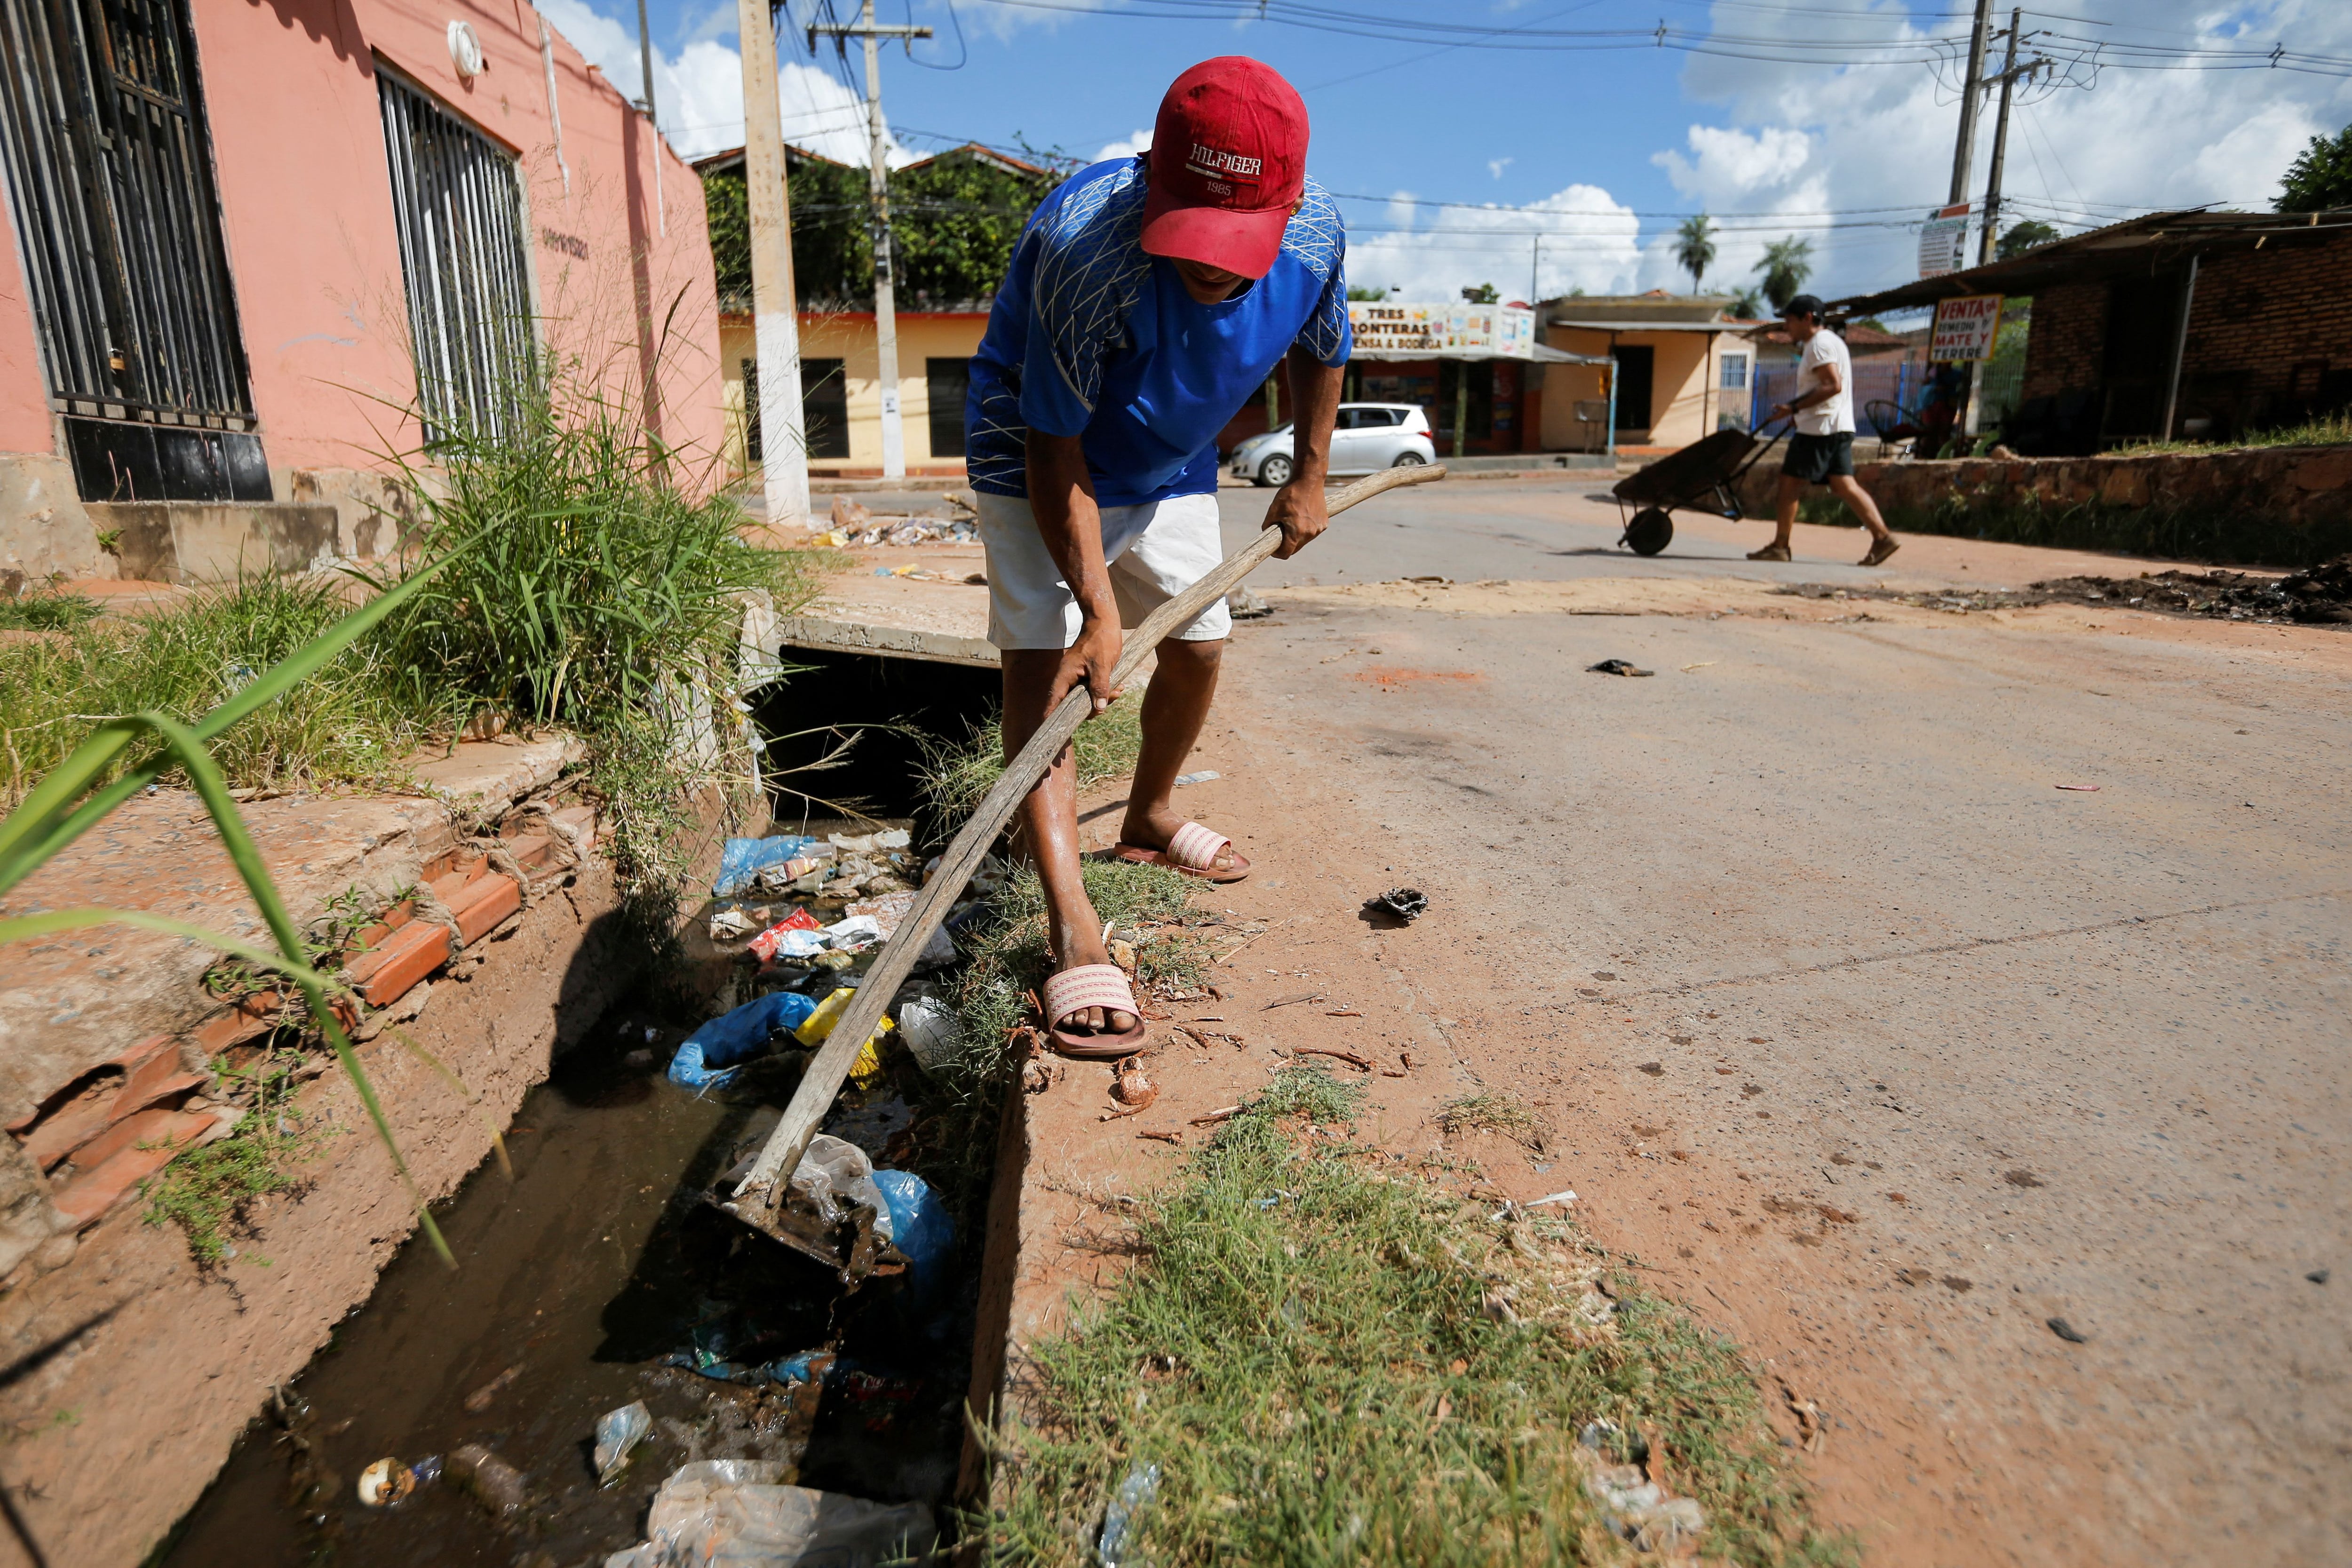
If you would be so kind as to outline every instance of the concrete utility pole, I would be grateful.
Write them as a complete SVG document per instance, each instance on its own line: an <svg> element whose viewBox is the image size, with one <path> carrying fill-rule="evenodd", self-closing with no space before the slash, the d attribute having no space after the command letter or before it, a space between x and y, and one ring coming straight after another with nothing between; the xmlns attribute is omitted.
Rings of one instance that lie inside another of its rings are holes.
<svg viewBox="0 0 2352 1568"><path fill-rule="evenodd" d="M2013 10L2008 36L2003 69L1999 78L2000 100L1980 238L1979 266L1993 261L1998 237L1999 216L2005 165L2005 150L2014 84L2021 78L2030 78L2049 62L2039 58L2020 68L2017 56L2025 36L2021 34L2021 10Z"/></svg>
<svg viewBox="0 0 2352 1568"><path fill-rule="evenodd" d="M755 316L755 346L767 523L805 523L809 510L807 457L802 403L796 298L793 268L786 156L781 124L774 40L768 0L738 0L745 120L744 167Z"/></svg>
<svg viewBox="0 0 2352 1568"><path fill-rule="evenodd" d="M648 121L657 125L654 76L654 58L651 51L646 0L636 0L640 32L642 89L642 102Z"/></svg>
<svg viewBox="0 0 2352 1568"><path fill-rule="evenodd" d="M1960 120L1952 175L1947 205L1956 205L1969 200L1973 151L1982 83L1982 67L1989 41L1992 0L1977 0L1961 104Z"/></svg>
<svg viewBox="0 0 2352 1568"><path fill-rule="evenodd" d="M903 478L906 469L898 364L885 128L881 101L878 40L886 37L906 39L932 37L931 27L876 25L874 0L864 0L859 26L812 25L807 31L812 50L819 35L863 39L869 144L869 186L871 198L883 472L885 478Z"/></svg>

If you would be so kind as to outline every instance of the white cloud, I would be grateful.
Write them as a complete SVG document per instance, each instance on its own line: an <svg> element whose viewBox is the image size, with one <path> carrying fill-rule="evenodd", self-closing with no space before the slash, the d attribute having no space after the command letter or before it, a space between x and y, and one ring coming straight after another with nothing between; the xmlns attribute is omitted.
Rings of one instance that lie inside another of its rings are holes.
<svg viewBox="0 0 2352 1568"><path fill-rule="evenodd" d="M1633 292L1664 279L1667 270L1639 247L1639 220L1630 208L1596 185L1576 184L1526 206L1425 207L1415 205L1407 192L1391 198L1379 220L1392 231L1351 233L1347 266L1350 285L1398 289L1402 298L1416 301L1454 300L1462 288L1492 281L1507 299L1524 298L1534 275L1538 297L1549 298L1580 288L1588 293Z"/></svg>
<svg viewBox="0 0 2352 1568"><path fill-rule="evenodd" d="M1095 155L1093 162L1098 163L1118 158L1129 157L1137 153L1149 151L1152 143L1154 132L1151 128L1140 128L1127 137L1106 143Z"/></svg>
<svg viewBox="0 0 2352 1568"><path fill-rule="evenodd" d="M1764 242L1794 232L1813 239L1817 268L1811 285L1831 297L1907 281L1916 269L1916 219L1947 196L1958 114L1952 78L1918 66L1811 67L1693 57L1682 74L1687 95L1723 107L1717 122L1690 126L1684 145L1654 157L1688 203L1715 212L1725 227L1711 280L1748 282ZM2279 174L2310 137L2352 121L2352 83L2339 77L2265 70L2126 70L2076 71L2076 86L2053 87L2047 80L2019 89L2007 153L2003 223L2038 216L2073 232L2148 208L2218 204L2260 209L2274 199ZM2352 52L2352 7L2325 0L2263 0L2227 9L2203 0L2139 0L2110 27L2094 28L2028 15L2028 24L2062 36L2029 47L2067 48L2063 36L2184 47L2284 38L2292 48L2339 57ZM1877 14L1809 21L1809 38L1949 35L1964 23L1888 24L1902 7L1883 0ZM1988 100L1973 160L1971 196L1981 196L1990 164L1995 104ZM1752 9L1717 9L1715 25L1728 34L1752 29ZM1841 228L1822 228L1815 215L1830 208L1851 214Z"/></svg>
<svg viewBox="0 0 2352 1568"><path fill-rule="evenodd" d="M1516 160L1511 156L1506 156L1498 159L1489 160L1486 164L1493 178L1498 180L1502 177L1504 171Z"/></svg>
<svg viewBox="0 0 2352 1568"><path fill-rule="evenodd" d="M692 159L742 144L741 57L735 47L698 35L672 58L655 49L656 103L665 136L681 156ZM804 61L785 61L779 68L779 101L785 140L821 156L862 166L868 159L865 99L826 70ZM627 98L639 98L643 75L635 26L599 13L583 0L538 0L550 23ZM918 157L887 134L886 161L895 168ZM718 24L706 16L694 33L709 33Z"/></svg>

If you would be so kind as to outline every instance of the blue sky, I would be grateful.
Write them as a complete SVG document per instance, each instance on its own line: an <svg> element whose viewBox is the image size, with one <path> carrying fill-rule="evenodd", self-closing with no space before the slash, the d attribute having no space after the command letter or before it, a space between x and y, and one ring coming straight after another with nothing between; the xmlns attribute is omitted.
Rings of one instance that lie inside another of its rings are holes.
<svg viewBox="0 0 2352 1568"><path fill-rule="evenodd" d="M1057 148L1083 158L1132 146L1175 73L1212 54L1247 53L1277 67L1303 91L1314 124L1310 172L1346 200L1352 278L1428 300L1484 280L1523 297L1539 258L1541 293L1692 288L1666 253L1677 214L1719 214L1721 256L1708 281L1747 281L1765 241L1799 233L1815 246L1815 287L1831 295L1899 282L1913 275L1916 217L1946 197L1958 120L1956 38L1966 37L1965 1L1757 0L1272 0L1269 10L1389 34L1433 24L1433 37L1367 37L1261 21L1238 0L879 0L882 21L932 25L939 37L884 55L884 104L904 158L966 139ZM2311 135L2352 122L2352 5L2288 0L2229 8L2189 0L2068 0L2063 12L2027 16L2028 52L2050 55L2053 68L2021 93L2009 147L2010 216L2053 218L2070 231L2161 205L2269 204L2280 172ZM650 0L662 124L688 157L740 142L740 61L730 0ZM861 62L810 54L798 36L782 40L787 138L836 156L861 157ZM548 17L626 91L639 80L635 13L619 0L541 0ZM1622 30L1637 37L1560 39L1562 29ZM1654 46L1658 24L1701 52ZM1990 109L1973 184L1981 190L1990 139Z"/></svg>

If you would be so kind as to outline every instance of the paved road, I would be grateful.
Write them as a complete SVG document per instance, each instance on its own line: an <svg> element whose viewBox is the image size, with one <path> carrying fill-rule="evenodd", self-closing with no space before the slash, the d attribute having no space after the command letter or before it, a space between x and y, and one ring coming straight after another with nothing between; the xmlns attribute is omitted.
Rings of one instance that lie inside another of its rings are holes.
<svg viewBox="0 0 2352 1568"><path fill-rule="evenodd" d="M1571 1152L1558 1157L1605 1229L1832 1418L1817 1469L1828 1509L1891 1563L2352 1562L2352 836L2341 803L2352 742L2352 635L2117 619L1917 624L1449 613L1276 595L1280 616L1241 630L1209 755L1234 776L1202 795L1266 867L1252 896L1305 909L1395 867L1437 900L1401 992L1445 1029L1464 1077L1549 1102ZM1372 502L1274 582L1762 573L1737 556L1756 529L1688 528L1681 553L1648 563L1606 553L1612 515L1573 484L1464 486ZM2081 561L1958 542L1912 541L1906 564L1945 580L2029 581ZM1805 531L1790 579L1857 581L1858 534ZM1228 530L1242 537L1264 495L1226 491ZM1659 670L1652 680L1583 674L1612 655Z"/></svg>

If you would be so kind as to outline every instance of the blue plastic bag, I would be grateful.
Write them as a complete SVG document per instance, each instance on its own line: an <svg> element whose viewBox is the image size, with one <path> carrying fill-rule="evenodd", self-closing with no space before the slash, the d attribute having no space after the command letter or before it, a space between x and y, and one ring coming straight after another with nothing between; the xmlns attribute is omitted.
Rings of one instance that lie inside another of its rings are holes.
<svg viewBox="0 0 2352 1568"><path fill-rule="evenodd" d="M954 1256L956 1243L952 1220L938 1194L920 1176L903 1171L877 1170L873 1174L889 1209L893 1245L908 1260L917 1299L928 1298Z"/></svg>
<svg viewBox="0 0 2352 1568"><path fill-rule="evenodd" d="M787 835L758 838L730 838L725 843L718 873L712 887L713 897L729 898L749 886L758 871L805 855L820 842L813 837Z"/></svg>
<svg viewBox="0 0 2352 1568"><path fill-rule="evenodd" d="M667 1074L672 1082L698 1092L724 1084L734 1076L732 1069L764 1052L769 1038L775 1031L795 1028L815 1010L815 1000L798 992L777 992L759 998L700 1026L677 1051Z"/></svg>

